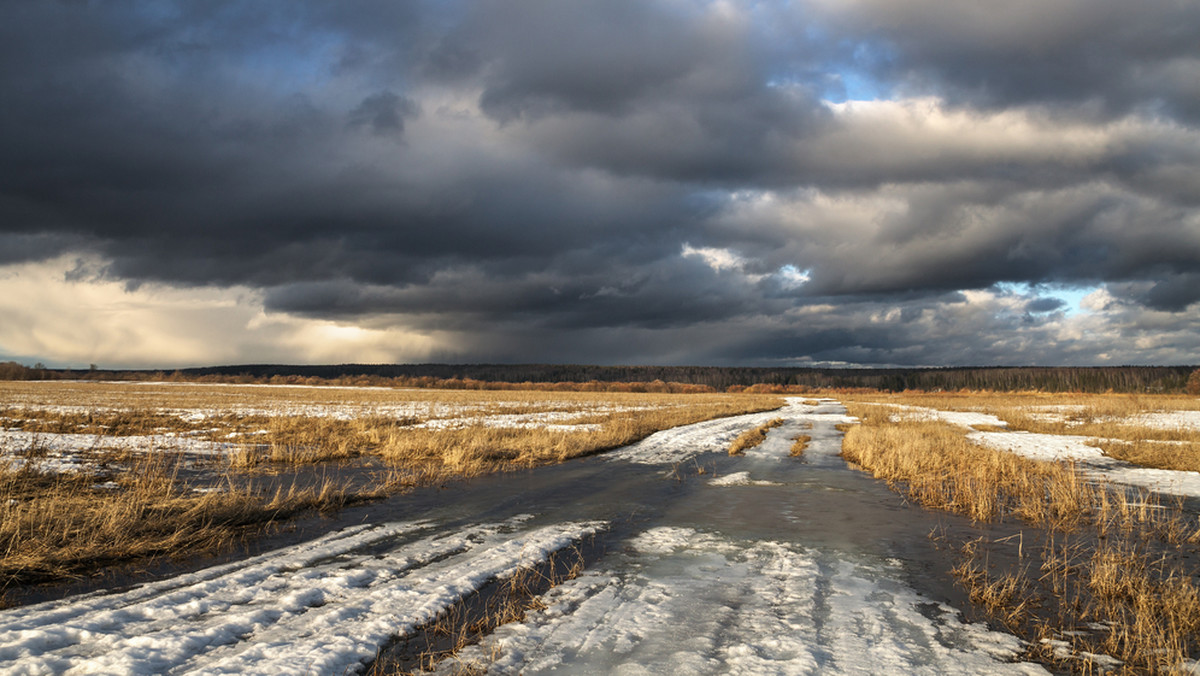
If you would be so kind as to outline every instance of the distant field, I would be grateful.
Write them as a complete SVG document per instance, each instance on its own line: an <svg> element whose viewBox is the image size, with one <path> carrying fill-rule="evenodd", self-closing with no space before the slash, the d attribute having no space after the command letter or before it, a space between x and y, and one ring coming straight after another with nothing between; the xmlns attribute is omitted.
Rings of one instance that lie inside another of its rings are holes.
<svg viewBox="0 0 1200 676"><path fill-rule="evenodd" d="M1017 393L966 394L950 393L923 394L903 393L849 396L846 400L894 407L894 414L901 418L942 418L984 432L1024 431L1030 433L1082 438L1082 443L1101 449L1105 455L1146 467L1173 470L1200 471L1200 397L1188 395L1073 394ZM1014 437L984 437L995 444ZM946 416L950 412L969 414L965 417ZM970 414L994 417L990 421Z"/></svg>
<svg viewBox="0 0 1200 676"><path fill-rule="evenodd" d="M559 462L631 443L663 429L713 418L778 408L783 401L768 395L404 390L387 388L16 381L0 383L0 485L8 500L0 504L0 588L24 580L52 579L112 562L156 554L219 547L239 532L311 509L331 509L434 481ZM324 462L366 462L371 466L355 484L330 480L261 492L242 479Z"/></svg>

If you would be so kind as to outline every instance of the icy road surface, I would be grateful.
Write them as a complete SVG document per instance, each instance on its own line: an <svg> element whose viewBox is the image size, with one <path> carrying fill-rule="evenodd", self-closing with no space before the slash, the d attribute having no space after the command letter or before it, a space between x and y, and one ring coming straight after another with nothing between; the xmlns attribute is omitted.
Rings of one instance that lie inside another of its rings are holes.
<svg viewBox="0 0 1200 676"><path fill-rule="evenodd" d="M954 606L944 563L932 555L927 539L932 518L837 458L844 409L834 401L806 407L797 399L784 411L744 416L667 431L603 458L481 480L443 491L421 492L345 513L338 530L258 556L170 577L115 593L94 593L0 612L0 674L339 674L360 672L384 646L488 584L586 540L598 551L585 573L545 594L546 609L501 628L459 658L490 673L637 674L799 674L818 673L971 674L1045 673L1040 666L1015 661L1022 645L1012 636L964 621ZM762 446L739 457L726 456L727 444L737 433L777 416L785 419ZM813 438L803 460L787 456L791 439L801 433Z"/></svg>

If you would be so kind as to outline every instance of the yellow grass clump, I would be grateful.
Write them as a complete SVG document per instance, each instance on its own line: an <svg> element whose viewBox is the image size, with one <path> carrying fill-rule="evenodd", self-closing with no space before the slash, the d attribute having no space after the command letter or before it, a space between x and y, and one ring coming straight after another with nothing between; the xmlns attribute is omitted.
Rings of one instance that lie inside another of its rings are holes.
<svg viewBox="0 0 1200 676"><path fill-rule="evenodd" d="M1088 443L1099 448L1108 456L1145 467L1184 471L1200 471L1200 443L1145 440L1128 441L1108 439L1092 439Z"/></svg>
<svg viewBox="0 0 1200 676"><path fill-rule="evenodd" d="M109 564L156 555L175 555L191 551L213 551L227 545L246 530L309 509L333 509L368 496L348 494L344 488L328 482L317 488L277 490L267 495L230 487L199 493L180 483L161 457L148 456L111 484L97 484L95 478L83 475L45 474L25 469L0 469L0 494L6 498L0 505L0 589L16 584L63 578Z"/></svg>
<svg viewBox="0 0 1200 676"><path fill-rule="evenodd" d="M757 427L746 431L733 440L727 453L732 456L742 454L745 450L756 447L765 441L767 434L769 430L782 425L785 421L781 418L775 418Z"/></svg>
<svg viewBox="0 0 1200 676"><path fill-rule="evenodd" d="M792 438L793 444L790 450L790 455L793 457L802 457L812 439L811 435L800 435Z"/></svg>

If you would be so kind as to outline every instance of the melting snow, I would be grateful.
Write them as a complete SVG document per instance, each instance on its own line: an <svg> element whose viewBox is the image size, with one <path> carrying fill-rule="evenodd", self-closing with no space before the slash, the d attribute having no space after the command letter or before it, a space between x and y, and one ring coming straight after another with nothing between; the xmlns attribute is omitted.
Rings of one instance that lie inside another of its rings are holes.
<svg viewBox="0 0 1200 676"><path fill-rule="evenodd" d="M1012 452L1035 460L1050 461L1068 460L1076 462L1081 470L1093 478L1107 480L1162 493L1185 496L1200 497L1200 473L1196 472L1146 468L1105 456L1101 450L1086 443L1091 437L1031 433L1027 432L972 432L966 436L979 444L999 450Z"/></svg>
<svg viewBox="0 0 1200 676"><path fill-rule="evenodd" d="M549 592L544 599L549 606L520 623L503 626L481 644L464 651L457 662L443 664L440 673L451 673L465 665L497 673L740 674L878 673L909 674L1045 674L1039 665L1013 662L1023 646L1015 637L961 621L954 609L927 601L896 580L899 572L894 562L854 558L846 553L813 551L798 545L767 541L738 541L685 528L663 527L649 530L633 540L620 567L591 571Z"/></svg>
<svg viewBox="0 0 1200 676"><path fill-rule="evenodd" d="M910 406L888 405L901 411L893 416L893 420L911 419L916 420L937 420L965 427L972 427L982 425L998 427L1008 427L1007 422L993 415L975 412L963 411L949 411L922 407Z"/></svg>
<svg viewBox="0 0 1200 676"><path fill-rule="evenodd" d="M160 451L200 455L217 455L227 453L237 445L214 442L173 434L122 436L87 434L36 433L18 430L0 429L0 463L6 462L15 470L29 463L43 471L54 472L72 472L94 469L93 463L86 457L87 453L99 451L128 451L137 452Z"/></svg>
<svg viewBox="0 0 1200 676"><path fill-rule="evenodd" d="M732 473L728 475L710 480L708 483L714 486L735 486L758 485L762 486L769 485L780 485L776 482L761 480L752 480L748 471Z"/></svg>
<svg viewBox="0 0 1200 676"><path fill-rule="evenodd" d="M411 538L429 525L418 523L352 527L305 544L110 595L96 595L0 612L0 674L81 673L158 674L162 673L219 674L345 673L357 670L389 640L435 618L443 610L495 578L504 578L605 527L599 522L568 523L513 533L524 518L408 541L383 554L373 553L382 545Z"/></svg>
<svg viewBox="0 0 1200 676"><path fill-rule="evenodd" d="M820 411L821 407L827 407L838 404L832 400L823 400L816 406L804 405L805 398L791 397L786 399L788 405L778 410L718 419L658 432L639 442L606 454L605 458L611 461L630 462L641 464L676 464L687 461L703 453L725 453L733 439L746 430L780 417L791 419L808 419L814 415L820 415L820 419L831 423L843 423L856 422L855 418L841 414Z"/></svg>

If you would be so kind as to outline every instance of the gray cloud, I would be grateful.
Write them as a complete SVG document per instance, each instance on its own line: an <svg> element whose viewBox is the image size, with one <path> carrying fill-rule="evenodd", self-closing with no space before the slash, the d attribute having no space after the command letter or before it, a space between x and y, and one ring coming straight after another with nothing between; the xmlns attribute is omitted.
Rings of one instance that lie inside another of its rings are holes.
<svg viewBox="0 0 1200 676"><path fill-rule="evenodd" d="M1200 299L1200 92L1194 78L1200 51L1192 34L1200 9L1176 2L960 3L951 8L928 0L774 3L550 1L204 3L179 1L152 10L135 3L9 3L0 14L0 265L85 253L104 260L99 278L182 287L247 287L259 291L267 312L456 334L455 355L470 359L745 363L815 360L905 364L1101 362L1119 353L1129 362L1195 360L1195 344L1185 338ZM1064 301L1049 295L1016 299L994 291L1006 282L1106 289L1111 307L1074 317ZM831 103L865 88L884 101ZM998 293L991 312L965 292ZM1096 322L1085 341L1071 337L1084 320Z"/></svg>
<svg viewBox="0 0 1200 676"><path fill-rule="evenodd" d="M419 111L418 106L413 102L390 91L383 91L366 97L349 115L349 122L352 127L358 128L369 127L373 133L382 135L403 133L405 118L415 116Z"/></svg>

